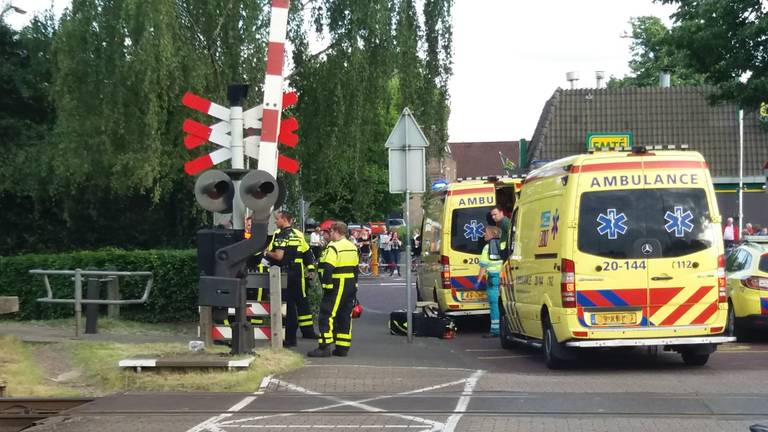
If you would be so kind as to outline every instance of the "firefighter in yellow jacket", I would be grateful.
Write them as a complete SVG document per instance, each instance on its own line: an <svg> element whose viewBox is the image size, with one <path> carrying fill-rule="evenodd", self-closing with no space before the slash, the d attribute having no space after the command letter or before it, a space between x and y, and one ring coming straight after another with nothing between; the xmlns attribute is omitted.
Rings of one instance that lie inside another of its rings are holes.
<svg viewBox="0 0 768 432"><path fill-rule="evenodd" d="M347 356L351 343L352 331L351 316L357 292L358 251L355 245L347 239L347 226L342 222L335 222L331 225L330 234L330 242L324 250L321 256L318 268L320 280L323 288L323 294L320 306L318 324L320 334L318 348L308 353L309 357ZM331 346L335 344L335 348L331 352Z"/></svg>
<svg viewBox="0 0 768 432"><path fill-rule="evenodd" d="M292 227L292 217L287 211L279 211L275 213L276 224L279 229L275 232L264 255L266 259L279 266L288 273L288 287L282 294L287 306L284 347L292 347L297 345L296 336L297 327L301 329L303 338L314 339L318 337L314 331L312 315L307 296L307 272L315 272L314 257L302 233Z"/></svg>

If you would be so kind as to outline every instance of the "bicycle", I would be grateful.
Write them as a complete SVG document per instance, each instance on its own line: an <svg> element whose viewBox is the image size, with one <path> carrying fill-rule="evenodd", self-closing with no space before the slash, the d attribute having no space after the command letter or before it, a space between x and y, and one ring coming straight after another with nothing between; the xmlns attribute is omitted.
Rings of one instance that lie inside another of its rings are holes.
<svg viewBox="0 0 768 432"><path fill-rule="evenodd" d="M358 269L359 275L364 276L369 276L372 274L371 261L371 254L361 253L360 260L359 259Z"/></svg>

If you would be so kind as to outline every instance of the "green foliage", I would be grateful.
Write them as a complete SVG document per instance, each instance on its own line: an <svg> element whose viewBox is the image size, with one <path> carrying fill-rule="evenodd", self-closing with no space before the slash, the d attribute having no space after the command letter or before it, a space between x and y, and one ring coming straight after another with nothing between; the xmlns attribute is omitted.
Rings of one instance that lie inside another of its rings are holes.
<svg viewBox="0 0 768 432"><path fill-rule="evenodd" d="M632 20L632 59L629 63L634 75L620 80L613 80L608 86L636 85L641 86L656 85L658 73L662 68L672 70L672 84L712 84L718 87L717 93L713 95L712 102L727 101L735 103L747 109L757 109L768 93L768 9L761 0L655 0L661 3L675 5L678 9L672 14L673 26L668 30L657 17L641 17Z"/></svg>
<svg viewBox="0 0 768 432"><path fill-rule="evenodd" d="M225 104L227 84L246 82L253 85L246 106L260 103L271 2L267 0L74 0L57 23L50 11L17 33L0 20L0 125L6 138L0 145L0 225L7 229L0 239L0 255L120 246L124 248L190 247L194 232L208 222L209 216L195 204L192 194L193 180L183 173L182 163L210 150L209 146L191 152L184 149L181 124L186 116L207 122L211 120L180 105L182 94L188 90ZM451 72L451 0L312 0L292 3L288 34L294 48L288 64L294 72L288 81L301 95L293 114L299 118L301 145L296 149L280 148L286 155L299 158L303 168L300 176L285 176L289 208L296 211L299 196L312 201L314 217L347 220L379 219L402 201L388 193L387 157L383 144L404 106L412 108L430 142L429 155L440 154L447 140L448 98L447 85ZM318 38L328 41L327 48L312 54L309 42Z"/></svg>
<svg viewBox="0 0 768 432"><path fill-rule="evenodd" d="M447 140L447 84L451 69L451 47L450 0L430 0L423 2L424 24L420 23L414 0L375 0L364 2L349 0L319 0L310 2L315 34L327 39L328 46L318 54L310 54L306 42L310 36L296 24L291 37L297 48L293 54L295 72L290 78L300 97L296 112L301 123L298 155L302 162L300 187L305 199L312 201L312 212L315 219L366 220L377 219L399 206L401 199L388 193L387 153L383 145L404 107L411 108L430 142L429 154L439 154Z"/></svg>
<svg viewBox="0 0 768 432"><path fill-rule="evenodd" d="M695 73L685 66L684 59L684 53L669 44L670 31L658 17L650 16L631 18L632 34L627 36L632 39L629 65L632 72L630 76L619 79L612 77L608 83L608 88L631 87L653 87L659 85L659 76L662 71L671 72L671 85L691 85L704 84L704 75Z"/></svg>
<svg viewBox="0 0 768 432"><path fill-rule="evenodd" d="M63 270L73 270L77 268L111 269L123 271L152 271L154 280L148 303L141 305L121 306L121 318L147 322L160 322L194 320L197 316L197 271L195 250L163 250L129 251L114 249L45 255L23 255L11 257L0 257L0 295L18 296L20 300L20 311L14 316L19 319L51 319L74 316L74 305L37 303L36 298L46 297L42 276L28 274L30 269ZM144 277L120 278L120 291L122 299L141 298L146 281ZM74 284L70 277L62 276L49 276L55 298L74 298Z"/></svg>
<svg viewBox="0 0 768 432"><path fill-rule="evenodd" d="M768 93L768 8L762 0L659 0L663 3L677 5L677 11L672 15L674 25L671 31L670 44L685 54L686 63L693 71L707 75L707 81L717 84L719 91L714 99L734 102L748 109L756 109L765 100ZM740 81L745 76L745 82Z"/></svg>

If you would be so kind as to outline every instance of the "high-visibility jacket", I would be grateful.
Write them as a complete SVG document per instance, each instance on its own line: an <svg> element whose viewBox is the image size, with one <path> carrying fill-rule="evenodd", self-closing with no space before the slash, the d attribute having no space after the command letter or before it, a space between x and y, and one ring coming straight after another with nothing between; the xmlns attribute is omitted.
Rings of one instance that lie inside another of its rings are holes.
<svg viewBox="0 0 768 432"><path fill-rule="evenodd" d="M323 288L333 288L334 280L353 278L357 282L357 276L359 260L358 250L352 242L345 238L335 242L331 242L324 250L320 260L319 267L320 278Z"/></svg>

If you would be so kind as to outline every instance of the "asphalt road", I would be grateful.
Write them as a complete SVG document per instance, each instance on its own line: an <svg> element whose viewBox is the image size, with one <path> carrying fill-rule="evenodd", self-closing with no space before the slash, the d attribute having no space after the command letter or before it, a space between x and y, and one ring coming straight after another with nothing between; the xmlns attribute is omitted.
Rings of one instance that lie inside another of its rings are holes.
<svg viewBox="0 0 768 432"><path fill-rule="evenodd" d="M445 431L614 431L747 431L749 425L768 422L768 337L723 346L704 367L685 366L677 354L663 352L652 355L641 349L585 354L567 370L549 371L538 351L525 347L502 351L498 341L480 338L488 322L477 318L460 320L456 339L417 338L409 344L405 337L390 335L387 327L388 313L406 304L404 279L384 277L361 280L359 298L365 309L363 317L354 321L352 349L348 358L309 359L303 369L255 383L253 394L125 394L99 400L66 417L50 420L32 431L150 431L211 432L254 430L316 430L335 429ZM314 341L300 341L299 352L313 349Z"/></svg>

